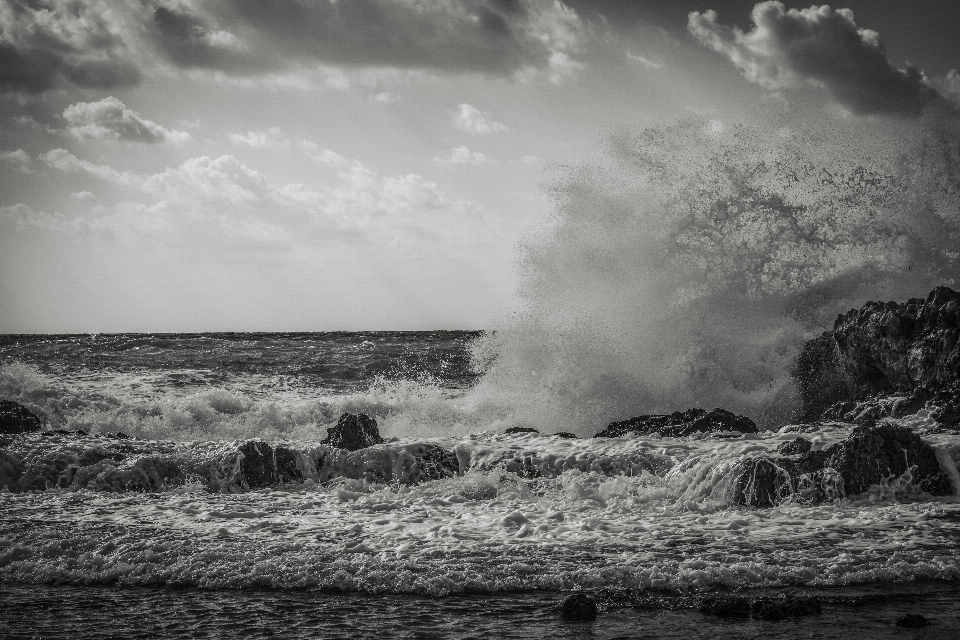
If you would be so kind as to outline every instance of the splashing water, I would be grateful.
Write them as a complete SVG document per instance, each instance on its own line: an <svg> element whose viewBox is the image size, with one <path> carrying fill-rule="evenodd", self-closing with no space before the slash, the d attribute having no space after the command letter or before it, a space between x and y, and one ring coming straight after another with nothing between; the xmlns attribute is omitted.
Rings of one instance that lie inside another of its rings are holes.
<svg viewBox="0 0 960 640"><path fill-rule="evenodd" d="M485 373L475 393L513 404L518 420L547 430L558 425L586 436L611 420L646 413L719 406L754 417L763 427L786 423L796 411L796 392L790 373L802 342L828 327L835 315L868 300L922 295L936 284L954 284L960 272L960 119L955 112L929 110L921 121L815 122L785 115L767 117L762 125L728 125L691 119L668 127L610 134L603 160L571 167L552 189L558 206L550 229L523 247L521 258L523 310L472 344L473 361Z"/></svg>

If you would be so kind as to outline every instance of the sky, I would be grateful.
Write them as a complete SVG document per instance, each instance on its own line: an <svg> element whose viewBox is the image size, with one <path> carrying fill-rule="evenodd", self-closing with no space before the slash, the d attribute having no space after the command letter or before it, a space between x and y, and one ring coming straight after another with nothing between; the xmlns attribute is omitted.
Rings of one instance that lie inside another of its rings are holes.
<svg viewBox="0 0 960 640"><path fill-rule="evenodd" d="M684 118L735 119L769 101L795 102L826 118L913 119L932 101L957 101L960 91L960 2L861 0L830 6L725 0L421 0L0 0L0 333L479 329L517 308L518 248L550 223L553 186L567 169L601 152L603 137L618 129L651 127Z"/></svg>

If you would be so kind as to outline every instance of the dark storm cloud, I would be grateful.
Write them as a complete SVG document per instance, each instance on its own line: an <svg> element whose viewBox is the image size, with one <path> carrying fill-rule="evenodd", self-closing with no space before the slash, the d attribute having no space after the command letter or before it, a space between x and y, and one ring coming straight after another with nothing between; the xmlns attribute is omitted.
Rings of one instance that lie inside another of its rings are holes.
<svg viewBox="0 0 960 640"><path fill-rule="evenodd" d="M308 2L301 0L225 0L215 3L191 5L184 3L158 5L153 14L153 30L160 48L169 60L181 67L219 70L235 74L252 74L294 65L321 63L347 67L379 66L507 75L527 67L546 68L553 55L574 49L583 35L583 26L576 14L559 2L548 0L439 0L424 3L417 0L365 0Z"/></svg>
<svg viewBox="0 0 960 640"><path fill-rule="evenodd" d="M134 85L140 81L140 71L130 59L127 45L110 20L111 9L92 1L76 0L68 2L56 0L4 0L0 5L0 92L37 94L61 86L104 89Z"/></svg>
<svg viewBox="0 0 960 640"><path fill-rule="evenodd" d="M757 4L750 14L755 27L749 33L720 23L714 11L690 13L688 30L705 45L720 53L736 65L748 80L772 89L796 87L806 82L823 87L837 103L858 114L888 114L916 117L924 105L936 95L920 71L910 68L898 69L890 64L878 34L871 30L856 27L852 10L844 9L833 10L827 6L786 10L781 2L771 1Z"/></svg>

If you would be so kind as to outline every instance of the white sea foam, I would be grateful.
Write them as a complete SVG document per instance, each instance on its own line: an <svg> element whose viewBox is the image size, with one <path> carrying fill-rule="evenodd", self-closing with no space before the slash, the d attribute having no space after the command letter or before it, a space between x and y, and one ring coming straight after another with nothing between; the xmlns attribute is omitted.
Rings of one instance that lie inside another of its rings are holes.
<svg viewBox="0 0 960 640"><path fill-rule="evenodd" d="M604 160L577 165L559 178L553 190L558 204L552 226L525 246L521 260L523 309L474 344L474 357L486 372L475 393L489 401L513 407L515 420L550 430L559 424L584 436L612 420L640 414L717 406L751 416L762 425L779 426L792 418L796 392L789 373L802 342L830 326L835 315L870 299L900 299L924 295L936 284L955 284L960 276L960 124L952 113L927 113L921 122L813 122L792 116L761 118L747 126L727 126L718 132L697 119L666 128L611 134Z"/></svg>

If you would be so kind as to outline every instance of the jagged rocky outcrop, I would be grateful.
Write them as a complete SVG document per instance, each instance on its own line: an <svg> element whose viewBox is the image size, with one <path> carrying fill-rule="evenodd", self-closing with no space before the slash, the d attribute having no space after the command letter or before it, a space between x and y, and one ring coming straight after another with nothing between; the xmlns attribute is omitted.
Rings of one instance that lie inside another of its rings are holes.
<svg viewBox="0 0 960 640"><path fill-rule="evenodd" d="M327 436L321 443L334 447L354 451L382 443L383 439L380 435L376 420L364 414L352 414L346 413L340 416L337 424L329 429Z"/></svg>
<svg viewBox="0 0 960 640"><path fill-rule="evenodd" d="M0 400L0 434L16 434L40 431L43 426L43 422L41 418L22 405L12 400Z"/></svg>
<svg viewBox="0 0 960 640"><path fill-rule="evenodd" d="M695 407L686 411L663 415L644 415L613 423L593 437L621 437L628 434L647 435L658 433L662 437L681 437L700 432L722 432L759 433L756 425L750 418L739 416L720 408L709 412Z"/></svg>
<svg viewBox="0 0 960 640"><path fill-rule="evenodd" d="M783 450L780 455L749 456L738 461L734 470L734 504L768 508L790 500L814 503L861 494L874 485L882 486L909 480L911 487L935 495L948 495L953 492L948 478L943 474L933 448L907 427L887 422L881 424L856 427L845 440L815 452L795 441L788 443L795 450L808 450L792 455Z"/></svg>
<svg viewBox="0 0 960 640"><path fill-rule="evenodd" d="M870 302L837 318L833 328L805 345L798 357L794 375L798 383L802 404L800 421L818 420L829 407L831 419L836 415L864 423L885 415L893 416L929 403L940 409L944 423L960 416L960 294L949 287L939 286L924 299L916 298L903 303L889 302ZM858 407L856 403L867 399L895 397L901 401L899 405L893 402Z"/></svg>

